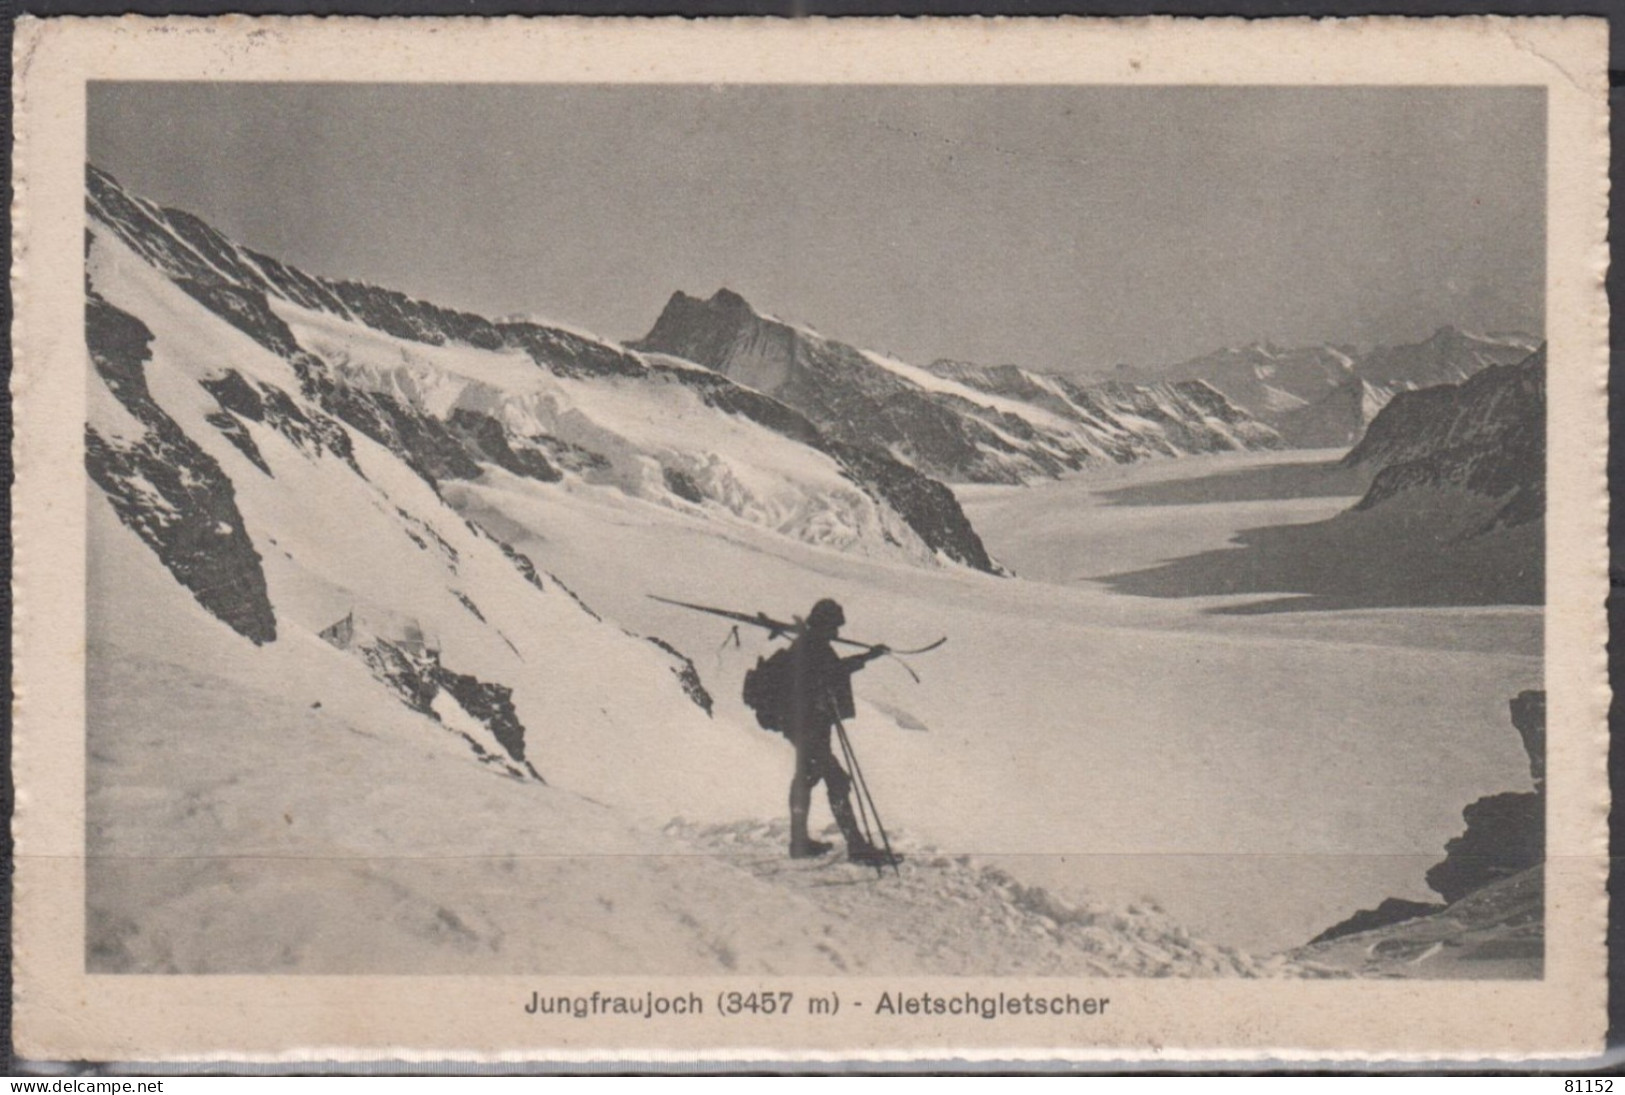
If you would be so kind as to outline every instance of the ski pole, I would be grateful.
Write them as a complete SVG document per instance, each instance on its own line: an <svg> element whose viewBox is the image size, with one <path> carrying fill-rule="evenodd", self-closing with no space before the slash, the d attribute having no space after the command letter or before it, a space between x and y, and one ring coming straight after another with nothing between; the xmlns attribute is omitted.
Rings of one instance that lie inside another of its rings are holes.
<svg viewBox="0 0 1625 1095"><path fill-rule="evenodd" d="M862 796L868 799L869 809L873 812L876 828L880 835L887 860L892 866L896 875L900 878L900 871L886 832L856 756L842 722L837 718L836 726L852 766L854 779Z"/></svg>
<svg viewBox="0 0 1625 1095"><path fill-rule="evenodd" d="M865 841L872 847L874 843L873 834L869 818L870 808L862 788L857 782L855 756L839 716L833 716L835 724L840 730L837 736L846 764L846 769L851 776L852 788L856 793L860 828ZM838 705L832 693L828 698L831 711L838 710Z"/></svg>
<svg viewBox="0 0 1625 1095"><path fill-rule="evenodd" d="M900 871L897 858L893 851L879 814L871 791L859 764L854 750L851 755L856 778L861 789L861 793L868 802L869 810L873 814L876 827L880 834L888 863L893 867L894 873L900 880ZM848 748L853 749L849 741Z"/></svg>
<svg viewBox="0 0 1625 1095"><path fill-rule="evenodd" d="M856 794L861 831L866 841L873 846L873 836L869 820L869 815L862 787L857 781L855 773L856 767L851 749L843 728L838 737L849 773L854 773L852 777L852 787Z"/></svg>
<svg viewBox="0 0 1625 1095"><path fill-rule="evenodd" d="M874 845L873 833L869 820L869 812L872 805L866 793L866 789L859 779L854 755L843 726L837 720L838 736L850 776L853 795L857 801L859 822L862 835L867 845L872 849ZM877 873L883 878L884 872L884 865L876 862Z"/></svg>

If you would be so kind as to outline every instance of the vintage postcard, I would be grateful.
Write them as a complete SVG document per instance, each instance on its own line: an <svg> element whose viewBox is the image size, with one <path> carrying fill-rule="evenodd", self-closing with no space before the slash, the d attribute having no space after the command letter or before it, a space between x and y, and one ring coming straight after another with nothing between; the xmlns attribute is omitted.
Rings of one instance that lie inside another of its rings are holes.
<svg viewBox="0 0 1625 1095"><path fill-rule="evenodd" d="M320 20L313 19L25 19L16 36L15 264L16 1046L23 1059L588 1061L1576 1059L1601 1052L1605 1003L1606 30L1602 20Z"/></svg>

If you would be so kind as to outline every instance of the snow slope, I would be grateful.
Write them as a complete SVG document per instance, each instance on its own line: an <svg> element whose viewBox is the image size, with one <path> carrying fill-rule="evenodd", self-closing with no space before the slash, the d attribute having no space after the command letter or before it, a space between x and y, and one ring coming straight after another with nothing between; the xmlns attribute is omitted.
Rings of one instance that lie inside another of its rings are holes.
<svg viewBox="0 0 1625 1095"><path fill-rule="evenodd" d="M532 970L557 974L834 973L1325 976L1333 971L1281 958L1264 961L1196 938L1155 907L1063 900L995 868L942 856L899 834L911 858L896 882L830 859L797 865L783 858L784 823L647 823L638 815L667 809L660 793L687 792L689 813L731 818L760 811L762 786L783 783L783 758L764 735L732 725L736 748L695 740L668 723L666 747L623 762L636 787L600 787L618 809L566 787L519 779L473 762L446 726L400 705L358 663L302 631L257 647L205 612L178 586L96 491L90 500L95 553L87 776L88 968L103 973L510 973ZM679 761L684 750L706 759L705 786L695 787Z"/></svg>
<svg viewBox="0 0 1625 1095"><path fill-rule="evenodd" d="M1260 598L1149 599L1122 595L1076 577L1226 541L1236 524L1269 522L1269 508L1311 521L1347 508L1351 495L1232 505L1115 506L1096 496L1150 478L1211 474L1210 457L1136 465L1104 485L1078 478L1039 488L975 488L965 504L1025 579L1011 580L819 553L751 531L721 536L698 522L635 507L614 496L496 476L458 487L454 502L478 521L502 514L507 536L612 617L664 635L689 652L717 699L717 717L751 725L736 696L742 673L771 645L747 628L735 647L725 622L647 600L645 593L788 616L829 595L845 605L849 635L910 647L947 634L943 648L911 660L924 683L881 660L857 676L858 715L849 728L889 830L956 854L975 854L1069 900L1127 903L1149 893L1196 935L1261 953L1301 944L1329 924L1390 895L1428 897L1423 875L1459 827L1461 806L1485 793L1523 785L1527 768L1516 742L1485 736L1482 726L1502 727L1506 695L1540 682L1538 614L1428 611L1249 616L1208 614L1203 609ZM780 814L790 750L774 741L780 770L759 789L756 817ZM702 800L676 811L694 821L713 815ZM1117 553L1095 563L1099 544Z"/></svg>
<svg viewBox="0 0 1625 1095"><path fill-rule="evenodd" d="M717 970L716 936L732 939L743 970L767 970L777 962L831 969L821 938L781 939L773 925L797 922L798 904L717 862L695 857L580 795L471 764L466 748L434 720L403 707L372 681L365 668L302 632L257 649L193 605L99 498L92 497L96 623L88 727L88 965L95 972L510 972L527 969L591 973ZM836 938L832 945L862 950L861 941ZM666 733L683 734L676 708Z"/></svg>
<svg viewBox="0 0 1625 1095"><path fill-rule="evenodd" d="M537 575L487 533L468 524L394 454L365 436L346 431L351 460L308 443L303 447L267 423L233 415L259 463L209 418L224 413L205 383L230 373L299 407L297 379L289 363L226 323L143 264L132 263L113 246L91 258L92 282L111 308L139 316L153 336L145 374L152 396L177 427L228 474L236 507L254 547L279 638L294 634L316 635L355 612L387 620L409 617L431 625L440 666L511 689L525 739L524 751L507 758L559 774L614 770L586 740L602 732L625 738L622 748L635 748L639 734L695 732L698 746L718 731L685 692L681 676L685 664L656 646L594 619L550 576ZM544 665L552 672L588 676L607 662L622 662L625 681L596 695L550 688L530 667ZM97 413L116 405L103 385L93 384L92 427L113 446L140 446L127 421ZM559 737L575 746L548 758L550 727L564 723L586 732ZM657 731L629 713L671 706L670 725ZM377 638L399 644L407 635L388 626ZM307 405L304 414L317 419L322 412Z"/></svg>

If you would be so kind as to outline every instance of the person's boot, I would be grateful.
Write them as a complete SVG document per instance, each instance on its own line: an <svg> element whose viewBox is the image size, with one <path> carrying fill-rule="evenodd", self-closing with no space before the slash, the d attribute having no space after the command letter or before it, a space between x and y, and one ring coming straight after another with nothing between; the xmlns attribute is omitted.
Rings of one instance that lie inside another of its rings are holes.
<svg viewBox="0 0 1625 1095"><path fill-rule="evenodd" d="M872 866L883 866L902 861L902 856L895 854L890 855L875 846L863 835L852 809L849 798L842 797L831 802L831 808L844 839L849 861Z"/></svg>
<svg viewBox="0 0 1625 1095"><path fill-rule="evenodd" d="M848 858L851 862L874 867L894 866L905 860L903 855L894 851L888 852L865 841L861 847L848 847Z"/></svg>
<svg viewBox="0 0 1625 1095"><path fill-rule="evenodd" d="M789 854L792 859L815 858L826 854L834 848L832 844L812 839L808 832L808 811L791 811L791 836Z"/></svg>

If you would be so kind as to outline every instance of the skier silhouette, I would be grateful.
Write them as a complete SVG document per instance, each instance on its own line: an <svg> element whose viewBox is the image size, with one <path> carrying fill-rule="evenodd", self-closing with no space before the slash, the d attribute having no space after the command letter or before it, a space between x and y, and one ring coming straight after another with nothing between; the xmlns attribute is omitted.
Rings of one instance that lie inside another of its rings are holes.
<svg viewBox="0 0 1625 1095"><path fill-rule="evenodd" d="M883 645L844 659L835 654L831 644L846 619L838 602L825 598L813 606L802 630L789 647L791 666L785 732L797 751L795 770L789 793L791 837L789 854L793 858L811 858L830 852L832 844L812 839L807 830L812 791L821 780L825 785L831 810L845 841L850 861L875 865L888 858L862 834L850 801L851 779L831 752L831 734L836 720L855 716L851 675L869 662L889 652Z"/></svg>

